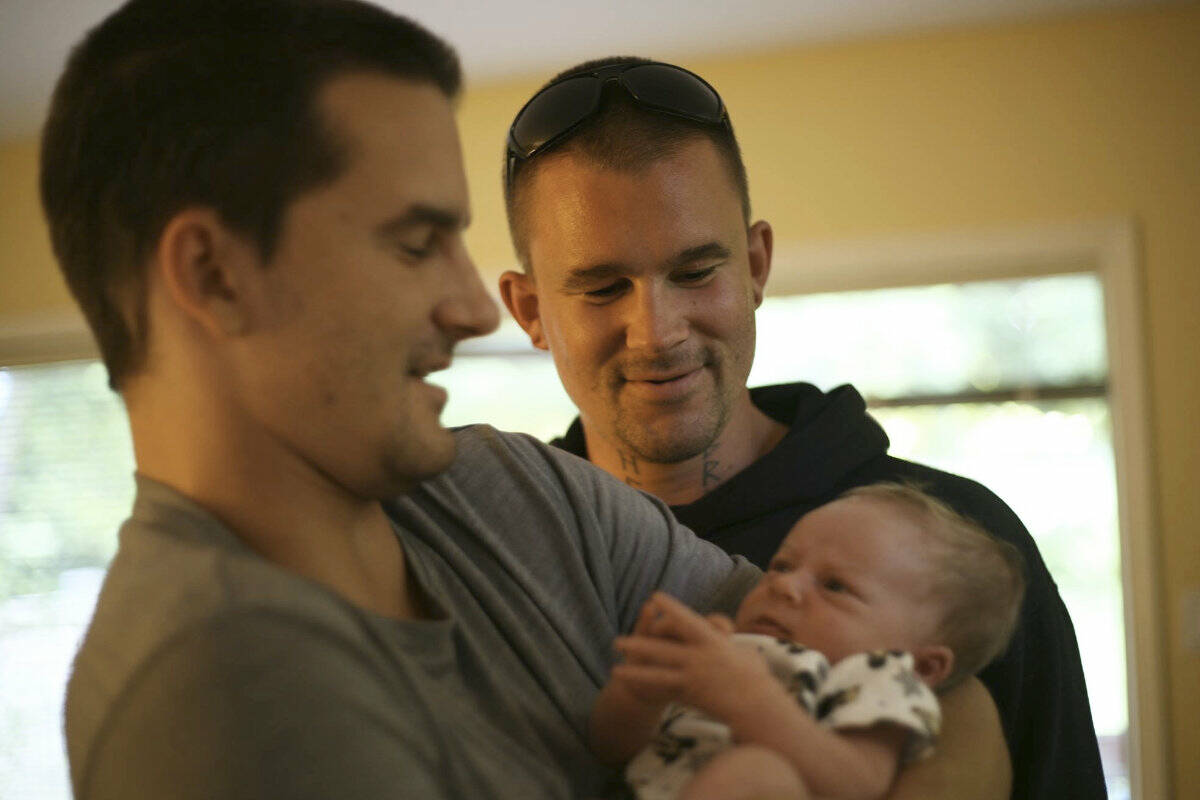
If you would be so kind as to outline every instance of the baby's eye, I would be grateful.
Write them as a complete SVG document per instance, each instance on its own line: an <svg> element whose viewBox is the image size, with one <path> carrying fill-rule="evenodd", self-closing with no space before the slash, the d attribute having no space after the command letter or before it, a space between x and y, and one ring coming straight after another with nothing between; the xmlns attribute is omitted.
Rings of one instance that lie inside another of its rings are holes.
<svg viewBox="0 0 1200 800"><path fill-rule="evenodd" d="M788 562L778 559L773 559L768 565L767 570L773 572L784 572L790 570L790 565Z"/></svg>
<svg viewBox="0 0 1200 800"><path fill-rule="evenodd" d="M840 580L836 578L825 578L822 582L822 586L827 590L833 592L843 592L848 591L848 587Z"/></svg>

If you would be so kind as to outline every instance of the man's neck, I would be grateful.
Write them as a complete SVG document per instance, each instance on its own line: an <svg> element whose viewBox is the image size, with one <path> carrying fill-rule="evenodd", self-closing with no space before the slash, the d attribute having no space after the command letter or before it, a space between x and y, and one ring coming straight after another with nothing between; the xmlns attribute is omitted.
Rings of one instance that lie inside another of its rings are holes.
<svg viewBox="0 0 1200 800"><path fill-rule="evenodd" d="M626 483L655 495L670 505L682 505L693 502L724 483L774 448L785 436L787 427L769 417L751 403L748 390L735 407L727 424L704 451L684 461L675 463L657 463L640 456L619 440L600 436L584 425L589 459L595 464Z"/></svg>
<svg viewBox="0 0 1200 800"><path fill-rule="evenodd" d="M216 516L253 550L279 566L321 584L352 603L376 614L403 619L427 617L427 608L411 580L402 548L379 501L358 498L285 448L280 447L262 430L252 430L243 422L210 409L191 408L186 415L175 409L163 414L130 405L130 419L139 474L171 486ZM189 419L189 425L179 425L178 419Z"/></svg>

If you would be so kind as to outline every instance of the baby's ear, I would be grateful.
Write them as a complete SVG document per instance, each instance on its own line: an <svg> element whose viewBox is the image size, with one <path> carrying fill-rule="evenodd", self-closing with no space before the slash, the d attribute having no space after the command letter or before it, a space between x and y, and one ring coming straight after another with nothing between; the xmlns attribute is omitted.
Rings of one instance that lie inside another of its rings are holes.
<svg viewBox="0 0 1200 800"><path fill-rule="evenodd" d="M917 674L930 689L935 689L951 675L954 667L954 653L949 647L942 645L928 645L920 647L913 651L915 670Z"/></svg>

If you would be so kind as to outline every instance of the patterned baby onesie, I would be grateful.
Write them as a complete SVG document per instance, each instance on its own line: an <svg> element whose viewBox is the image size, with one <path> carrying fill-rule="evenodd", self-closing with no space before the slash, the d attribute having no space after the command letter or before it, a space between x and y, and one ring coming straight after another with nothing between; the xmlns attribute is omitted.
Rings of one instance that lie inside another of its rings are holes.
<svg viewBox="0 0 1200 800"><path fill-rule="evenodd" d="M912 654L895 651L854 654L831 667L823 654L788 641L758 634L733 634L735 643L757 649L765 658L771 671L807 711L823 725L836 729L868 727L879 722L890 722L912 732L901 756L902 764L928 754L940 726L940 709L935 695L915 674ZM628 783L640 800L672 800L701 767L732 744L729 727L689 707L673 704L664 711L655 739L630 762L625 772Z"/></svg>

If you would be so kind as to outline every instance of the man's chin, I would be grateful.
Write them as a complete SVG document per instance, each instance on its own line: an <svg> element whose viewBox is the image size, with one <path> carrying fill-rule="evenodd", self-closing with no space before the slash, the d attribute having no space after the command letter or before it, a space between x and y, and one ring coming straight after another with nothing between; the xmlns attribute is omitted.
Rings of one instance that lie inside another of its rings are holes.
<svg viewBox="0 0 1200 800"><path fill-rule="evenodd" d="M635 454L648 462L662 464L672 464L681 463L702 454L715 442L719 427L714 424L688 424L648 427L639 426L635 423L618 424L617 438Z"/></svg>
<svg viewBox="0 0 1200 800"><path fill-rule="evenodd" d="M453 464L457 451L456 439L451 432L439 426L436 430L431 430L421 437L408 440L385 456L383 463L384 494L380 498L392 497L410 490L421 482L434 478L447 470Z"/></svg>
<svg viewBox="0 0 1200 800"><path fill-rule="evenodd" d="M614 427L617 440L639 457L652 463L667 464L681 463L700 455L713 446L724 426L725 416L722 409L713 397L693 397L691 403L670 409L634 403L625 403L618 406Z"/></svg>

